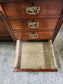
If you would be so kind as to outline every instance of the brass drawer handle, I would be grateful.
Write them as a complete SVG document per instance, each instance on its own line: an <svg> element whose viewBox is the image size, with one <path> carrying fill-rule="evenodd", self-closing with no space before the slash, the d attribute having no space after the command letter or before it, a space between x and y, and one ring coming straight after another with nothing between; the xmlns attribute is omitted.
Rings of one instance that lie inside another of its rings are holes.
<svg viewBox="0 0 63 84"><path fill-rule="evenodd" d="M37 28L39 26L39 22L28 22L28 27L31 28Z"/></svg>
<svg viewBox="0 0 63 84"><path fill-rule="evenodd" d="M29 38L34 38L32 39L38 38L38 34L29 34Z"/></svg>
<svg viewBox="0 0 63 84"><path fill-rule="evenodd" d="M30 7L26 7L26 13L31 14L29 15L34 15L39 13L40 9L41 8L36 6L32 6Z"/></svg>

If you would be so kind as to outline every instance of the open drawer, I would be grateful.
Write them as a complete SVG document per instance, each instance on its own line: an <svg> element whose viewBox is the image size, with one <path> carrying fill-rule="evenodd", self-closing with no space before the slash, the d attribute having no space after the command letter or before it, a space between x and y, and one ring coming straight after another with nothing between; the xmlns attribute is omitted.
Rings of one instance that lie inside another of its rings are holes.
<svg viewBox="0 0 63 84"><path fill-rule="evenodd" d="M45 72L47 71L50 72L48 71L52 72L55 71L56 73L57 69L55 60L53 48L51 40L47 41L43 41L37 42L39 41L34 42L33 40L33 42L29 41L23 41L17 40L16 47L16 49L15 54L13 67L14 71L19 71L17 72L22 71L27 71L31 72L40 71L41 73L41 71Z"/></svg>

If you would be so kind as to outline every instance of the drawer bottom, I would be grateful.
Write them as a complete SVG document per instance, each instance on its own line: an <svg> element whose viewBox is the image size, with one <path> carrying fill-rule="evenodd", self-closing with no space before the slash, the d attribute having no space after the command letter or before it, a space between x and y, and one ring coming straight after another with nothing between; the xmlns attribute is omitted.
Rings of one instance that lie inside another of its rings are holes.
<svg viewBox="0 0 63 84"><path fill-rule="evenodd" d="M22 71L34 72L37 71L44 71L42 72L47 71L51 71L49 72L57 71L57 70L54 54L53 50L52 46L53 48L51 40L47 41L40 42L42 41L38 42L39 41L35 42L27 41L23 41L17 40L16 48L14 60L14 66L13 64L14 71L19 71L17 72Z"/></svg>

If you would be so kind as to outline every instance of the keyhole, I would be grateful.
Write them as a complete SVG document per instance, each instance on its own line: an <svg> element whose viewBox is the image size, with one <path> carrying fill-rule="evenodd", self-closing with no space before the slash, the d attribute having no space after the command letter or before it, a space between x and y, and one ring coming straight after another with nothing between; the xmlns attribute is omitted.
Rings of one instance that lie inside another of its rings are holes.
<svg viewBox="0 0 63 84"><path fill-rule="evenodd" d="M32 1L32 6L34 6L34 3Z"/></svg>
<svg viewBox="0 0 63 84"><path fill-rule="evenodd" d="M31 21L34 22L34 19Z"/></svg>
<svg viewBox="0 0 63 84"><path fill-rule="evenodd" d="M35 34L33 30L32 34Z"/></svg>
<svg viewBox="0 0 63 84"><path fill-rule="evenodd" d="M62 9L62 13L63 15L63 11Z"/></svg>

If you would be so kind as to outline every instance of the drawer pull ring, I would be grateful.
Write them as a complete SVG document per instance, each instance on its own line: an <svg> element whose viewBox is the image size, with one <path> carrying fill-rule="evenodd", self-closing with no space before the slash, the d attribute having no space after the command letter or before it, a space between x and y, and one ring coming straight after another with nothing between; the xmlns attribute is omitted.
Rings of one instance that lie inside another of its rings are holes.
<svg viewBox="0 0 63 84"><path fill-rule="evenodd" d="M32 6L30 7L26 7L26 13L31 14L29 15L34 15L39 13L40 9L41 8L36 6Z"/></svg>
<svg viewBox="0 0 63 84"><path fill-rule="evenodd" d="M39 22L28 22L28 27L31 28L35 28L39 27Z"/></svg>
<svg viewBox="0 0 63 84"><path fill-rule="evenodd" d="M29 34L29 38L36 39L34 38L38 38L38 34Z"/></svg>

